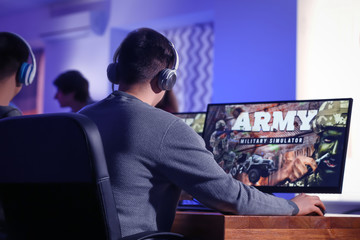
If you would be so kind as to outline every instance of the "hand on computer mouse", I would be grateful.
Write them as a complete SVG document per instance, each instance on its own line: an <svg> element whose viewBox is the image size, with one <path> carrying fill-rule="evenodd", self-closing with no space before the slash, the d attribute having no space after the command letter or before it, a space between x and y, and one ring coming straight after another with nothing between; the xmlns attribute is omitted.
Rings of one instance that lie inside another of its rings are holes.
<svg viewBox="0 0 360 240"><path fill-rule="evenodd" d="M318 207L322 213L322 215L320 215L316 212L312 212L308 214L305 215L308 216L324 216L326 212L325 210L319 207Z"/></svg>
<svg viewBox="0 0 360 240"><path fill-rule="evenodd" d="M314 214L316 215L323 216L325 211L325 206L318 196L313 196L304 194L300 194L290 200L292 201L298 206L299 210L297 214L298 216L302 216L310 214Z"/></svg>

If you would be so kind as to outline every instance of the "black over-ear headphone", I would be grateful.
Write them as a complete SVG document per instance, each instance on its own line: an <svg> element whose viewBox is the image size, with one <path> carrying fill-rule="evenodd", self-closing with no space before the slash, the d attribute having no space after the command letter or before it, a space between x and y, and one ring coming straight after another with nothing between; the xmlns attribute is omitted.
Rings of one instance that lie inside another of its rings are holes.
<svg viewBox="0 0 360 240"><path fill-rule="evenodd" d="M120 47L118 47L113 56L113 63L110 63L107 68L107 76L109 80L113 85L113 91L114 89L114 84L119 84L119 81L117 77L116 62L117 64L116 60Z"/></svg>
<svg viewBox="0 0 360 240"><path fill-rule="evenodd" d="M179 59L178 54L173 43L169 41L169 42L171 46L175 57L175 61L172 69L167 68L163 70L159 73L158 81L158 85L161 90L171 90L175 84L176 83L177 75L176 71L177 71L179 63Z"/></svg>
<svg viewBox="0 0 360 240"><path fill-rule="evenodd" d="M176 72L178 68L179 63L179 59L178 54L175 48L173 43L169 41L169 43L171 46L175 57L175 61L172 69L166 68L162 70L159 74L158 81L158 85L161 90L171 90L175 84L177 76ZM110 81L114 84L119 84L119 80L117 79L116 60L120 47L115 51L115 53L113 57L113 63L109 64L108 68L107 69L107 76Z"/></svg>
<svg viewBox="0 0 360 240"><path fill-rule="evenodd" d="M26 40L19 35L14 33L10 33L19 39L27 46L30 56L32 60L32 64L25 62L22 63L18 71L17 76L17 80L18 82L23 84L26 86L30 85L33 81L35 77L36 71L36 62L35 57L30 46Z"/></svg>

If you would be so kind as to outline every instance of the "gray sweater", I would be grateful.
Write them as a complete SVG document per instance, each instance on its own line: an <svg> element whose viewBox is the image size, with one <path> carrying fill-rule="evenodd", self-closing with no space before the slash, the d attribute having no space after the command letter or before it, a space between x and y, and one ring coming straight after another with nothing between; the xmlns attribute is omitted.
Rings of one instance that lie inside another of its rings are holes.
<svg viewBox="0 0 360 240"><path fill-rule="evenodd" d="M18 109L11 106L0 106L0 119L8 117L20 116L23 114Z"/></svg>
<svg viewBox="0 0 360 240"><path fill-rule="evenodd" d="M298 213L298 208L293 202L267 194L263 193L252 187L247 186L234 179L221 168L215 161L211 152L206 149L203 139L191 128L174 115L153 107L126 93L116 91L103 100L80 111L80 113L88 116L97 124L102 138L110 176L119 216L123 236L151 230L169 231L173 221L180 192L183 189L205 205L216 210L223 212L237 214L266 215L290 215Z"/></svg>

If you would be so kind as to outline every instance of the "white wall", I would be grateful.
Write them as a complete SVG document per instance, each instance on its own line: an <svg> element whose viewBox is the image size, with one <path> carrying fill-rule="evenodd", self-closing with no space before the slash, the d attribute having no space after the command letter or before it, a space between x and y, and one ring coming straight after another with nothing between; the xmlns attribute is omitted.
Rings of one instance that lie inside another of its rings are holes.
<svg viewBox="0 0 360 240"><path fill-rule="evenodd" d="M214 21L215 29L214 62L213 103L228 102L240 102L286 100L295 100L296 66L296 0L224 0L217 0L215 6L215 14Z"/></svg>
<svg viewBox="0 0 360 240"><path fill-rule="evenodd" d="M151 27L157 29L157 30L169 27L182 26L202 21L213 20L213 13L215 10L214 5L217 0L159 0L112 0L110 26L132 30L141 27Z"/></svg>
<svg viewBox="0 0 360 240"><path fill-rule="evenodd" d="M298 0L297 53L297 99L339 98L344 97L350 97L354 99L353 110L351 120L349 149L348 150L343 189L343 194L339 195L328 195L320 196L325 200L329 200L360 201L359 173L360 165L360 96L359 92L360 70L360 1L356 0Z"/></svg>

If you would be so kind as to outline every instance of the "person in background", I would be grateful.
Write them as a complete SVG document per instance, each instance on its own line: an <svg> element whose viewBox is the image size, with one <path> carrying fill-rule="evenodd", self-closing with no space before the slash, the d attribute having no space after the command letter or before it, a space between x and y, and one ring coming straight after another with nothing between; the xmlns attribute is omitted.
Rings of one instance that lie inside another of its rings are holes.
<svg viewBox="0 0 360 240"><path fill-rule="evenodd" d="M57 91L54 97L59 103L62 108L66 107L70 107L72 112L77 112L85 106L94 102L91 98L89 92L89 84L87 80L79 71L75 70L70 70L61 74L54 80L53 84L57 87Z"/></svg>
<svg viewBox="0 0 360 240"><path fill-rule="evenodd" d="M129 33L114 54L113 62L108 66L108 78L114 84L119 85L118 91L114 91L106 98L79 111L93 120L98 127L102 139L110 177L122 231L123 237L145 231L170 231L175 215L181 188L208 207L224 213L251 215L304 215L312 213L323 215L322 210L326 208L319 197L302 194L288 200L264 193L235 179L224 171L216 162L211 152L206 149L204 141L194 130L179 118L170 113L154 107L160 102L166 91L171 90L176 80L176 72L179 62L176 50L172 43L165 37L156 31L148 28L141 28Z"/></svg>
<svg viewBox="0 0 360 240"><path fill-rule="evenodd" d="M22 115L20 110L10 105L10 103L15 96L21 91L23 85L28 86L33 82L36 72L36 60L29 44L21 36L14 33L6 32L0 32L0 119L2 118ZM29 56L31 57L33 63L28 63Z"/></svg>

